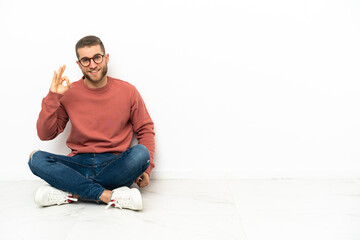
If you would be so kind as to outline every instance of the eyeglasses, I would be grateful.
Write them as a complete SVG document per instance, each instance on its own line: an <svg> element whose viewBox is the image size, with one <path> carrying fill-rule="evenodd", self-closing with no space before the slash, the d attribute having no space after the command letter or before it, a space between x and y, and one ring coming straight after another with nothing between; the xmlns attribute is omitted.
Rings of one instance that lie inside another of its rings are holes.
<svg viewBox="0 0 360 240"><path fill-rule="evenodd" d="M92 58L85 57L79 60L80 64L84 67L88 67L90 65L91 61L91 59L95 62L94 63L98 64L102 63L102 62L104 58L105 54L104 55L98 54L97 54L92 57Z"/></svg>

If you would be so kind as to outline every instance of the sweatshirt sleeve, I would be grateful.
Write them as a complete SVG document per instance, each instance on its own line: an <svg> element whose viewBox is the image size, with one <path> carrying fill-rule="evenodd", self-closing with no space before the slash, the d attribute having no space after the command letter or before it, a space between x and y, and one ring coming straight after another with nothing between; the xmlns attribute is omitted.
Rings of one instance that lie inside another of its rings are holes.
<svg viewBox="0 0 360 240"><path fill-rule="evenodd" d="M60 100L63 96L62 94L54 93L49 91L48 95L42 100L42 105L40 113L37 122L37 131L38 135L41 140L49 140L53 139L60 134L64 130L69 118L63 106L61 105Z"/></svg>
<svg viewBox="0 0 360 240"><path fill-rule="evenodd" d="M145 172L150 175L151 171L155 167L153 159L154 159L155 147L155 141L154 137L155 135L154 128L154 124L147 110L144 102L142 98L136 88L134 86L134 90L131 99L131 111L130 120L133 126L133 128L137 135L137 139L139 144L146 146L150 153L150 164L148 168Z"/></svg>

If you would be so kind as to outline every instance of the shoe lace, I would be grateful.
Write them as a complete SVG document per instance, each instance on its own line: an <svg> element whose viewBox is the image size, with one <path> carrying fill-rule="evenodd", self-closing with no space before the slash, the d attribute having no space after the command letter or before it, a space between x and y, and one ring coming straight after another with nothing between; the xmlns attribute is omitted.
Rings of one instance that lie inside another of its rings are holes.
<svg viewBox="0 0 360 240"><path fill-rule="evenodd" d="M59 205L63 203L69 203L73 201L78 201L78 199L74 198L71 196L66 196L66 197L62 202L61 200L56 204Z"/></svg>
<svg viewBox="0 0 360 240"><path fill-rule="evenodd" d="M58 205L65 203L70 203L72 201L78 201L78 199L72 197L72 195L67 195L59 191L53 191L52 194L49 195L49 202L53 202L57 204Z"/></svg>
<svg viewBox="0 0 360 240"><path fill-rule="evenodd" d="M131 205L131 197L127 195L121 195L123 196L118 196L110 200L110 201L105 208L106 209L107 209L111 206L116 207L122 209L123 209L123 207L127 206L127 207Z"/></svg>

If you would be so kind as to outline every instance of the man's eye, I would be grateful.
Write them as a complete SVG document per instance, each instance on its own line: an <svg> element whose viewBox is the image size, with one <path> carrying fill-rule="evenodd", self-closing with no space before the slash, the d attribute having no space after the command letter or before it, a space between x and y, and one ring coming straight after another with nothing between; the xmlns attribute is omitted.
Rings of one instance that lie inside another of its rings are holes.
<svg viewBox="0 0 360 240"><path fill-rule="evenodd" d="M82 59L81 62L84 63L88 63L89 61L89 59Z"/></svg>

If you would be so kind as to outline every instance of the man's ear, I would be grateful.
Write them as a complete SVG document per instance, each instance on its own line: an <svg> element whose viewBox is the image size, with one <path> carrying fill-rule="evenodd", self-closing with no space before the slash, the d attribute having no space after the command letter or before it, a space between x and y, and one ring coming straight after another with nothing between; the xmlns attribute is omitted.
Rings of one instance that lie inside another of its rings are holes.
<svg viewBox="0 0 360 240"><path fill-rule="evenodd" d="M109 61L109 54L107 54L105 55L106 63L110 62Z"/></svg>
<svg viewBox="0 0 360 240"><path fill-rule="evenodd" d="M81 70L81 66L79 62L80 61L76 61L76 62L78 65Z"/></svg>

